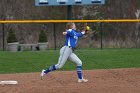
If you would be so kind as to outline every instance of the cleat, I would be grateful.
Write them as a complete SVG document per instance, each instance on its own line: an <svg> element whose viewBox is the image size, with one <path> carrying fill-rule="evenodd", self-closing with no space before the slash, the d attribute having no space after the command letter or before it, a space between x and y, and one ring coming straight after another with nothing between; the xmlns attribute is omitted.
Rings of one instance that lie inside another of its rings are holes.
<svg viewBox="0 0 140 93"><path fill-rule="evenodd" d="M89 81L86 79L78 79L79 84L80 83L85 83Z"/></svg>
<svg viewBox="0 0 140 93"><path fill-rule="evenodd" d="M46 70L42 70L41 74L40 75L40 79L43 80L43 76L45 75L44 71Z"/></svg>

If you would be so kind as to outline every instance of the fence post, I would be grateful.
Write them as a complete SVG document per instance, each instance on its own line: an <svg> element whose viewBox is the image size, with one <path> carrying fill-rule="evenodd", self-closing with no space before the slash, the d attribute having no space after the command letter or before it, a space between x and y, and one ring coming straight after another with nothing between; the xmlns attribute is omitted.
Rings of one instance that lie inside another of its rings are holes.
<svg viewBox="0 0 140 93"><path fill-rule="evenodd" d="M103 47L103 43L102 39L103 35L103 30L102 32L103 26L102 25L103 23L101 21L100 26L100 37L101 35L100 39L101 37L101 42L100 46L101 46L100 48L102 51Z"/></svg>
<svg viewBox="0 0 140 93"><path fill-rule="evenodd" d="M54 40L54 50L56 50L56 28L55 23L53 23L54 33L53 32Z"/></svg>
<svg viewBox="0 0 140 93"><path fill-rule="evenodd" d="M3 51L5 51L5 24L3 22L2 26L3 36Z"/></svg>

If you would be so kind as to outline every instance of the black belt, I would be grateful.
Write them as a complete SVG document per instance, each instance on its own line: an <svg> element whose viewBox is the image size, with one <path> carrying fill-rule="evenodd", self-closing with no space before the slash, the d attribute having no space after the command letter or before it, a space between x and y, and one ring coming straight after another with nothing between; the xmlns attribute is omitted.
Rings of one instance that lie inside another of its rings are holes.
<svg viewBox="0 0 140 93"><path fill-rule="evenodd" d="M74 51L76 49L74 47L68 46L70 48Z"/></svg>
<svg viewBox="0 0 140 93"><path fill-rule="evenodd" d="M72 49L71 45L70 47L69 45L68 47Z"/></svg>

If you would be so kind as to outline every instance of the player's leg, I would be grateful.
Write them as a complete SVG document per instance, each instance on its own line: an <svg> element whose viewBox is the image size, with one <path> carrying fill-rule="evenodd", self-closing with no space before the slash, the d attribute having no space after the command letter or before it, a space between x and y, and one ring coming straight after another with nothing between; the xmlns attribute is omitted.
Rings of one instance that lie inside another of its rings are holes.
<svg viewBox="0 0 140 93"><path fill-rule="evenodd" d="M69 60L70 60L76 64L77 65L76 70L77 70L78 82L87 82L89 80L84 79L82 73L82 61L73 53L69 56Z"/></svg>
<svg viewBox="0 0 140 93"><path fill-rule="evenodd" d="M59 69L63 67L71 53L72 53L72 50L67 46L63 46L65 47L61 49L60 52L60 56L57 64L55 65L56 69Z"/></svg>
<svg viewBox="0 0 140 93"><path fill-rule="evenodd" d="M59 61L58 59L58 64L50 66L50 67L45 70L42 70L41 77L45 74L46 74L52 71L62 68L65 63L67 60L69 56L72 52L72 51L69 47L65 46L61 48L60 52Z"/></svg>
<svg viewBox="0 0 140 93"><path fill-rule="evenodd" d="M76 67L78 79L82 79L83 78L82 75L82 63L80 59L73 53L69 56L69 60L70 60L76 64L78 66Z"/></svg>

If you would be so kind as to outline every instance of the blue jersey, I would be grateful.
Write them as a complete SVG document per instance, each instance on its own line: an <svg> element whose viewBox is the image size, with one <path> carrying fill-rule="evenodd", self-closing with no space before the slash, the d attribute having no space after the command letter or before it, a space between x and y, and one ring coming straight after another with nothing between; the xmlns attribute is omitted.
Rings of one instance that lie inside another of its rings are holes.
<svg viewBox="0 0 140 93"><path fill-rule="evenodd" d="M77 32L73 29L69 29L65 32L67 32L66 36L65 45L67 46L71 46L72 48L76 47L76 45L78 38L84 35L84 32Z"/></svg>

